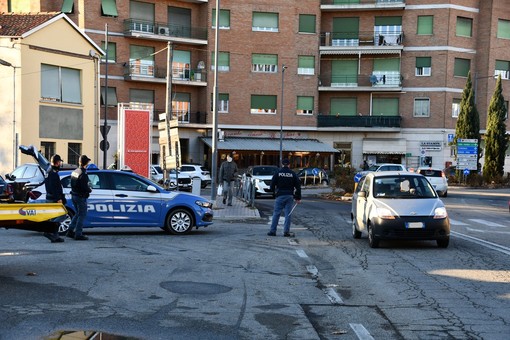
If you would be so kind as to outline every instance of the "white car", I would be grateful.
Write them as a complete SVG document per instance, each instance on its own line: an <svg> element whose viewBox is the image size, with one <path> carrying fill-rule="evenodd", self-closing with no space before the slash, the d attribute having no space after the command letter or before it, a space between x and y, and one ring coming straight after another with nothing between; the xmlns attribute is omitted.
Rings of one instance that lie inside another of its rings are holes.
<svg viewBox="0 0 510 340"><path fill-rule="evenodd" d="M390 171L407 171L406 167L401 164L383 163L381 164L374 164L370 165L368 169L363 171L358 172L358 175L360 178L364 176L369 173L373 172Z"/></svg>
<svg viewBox="0 0 510 340"><path fill-rule="evenodd" d="M243 179L251 181L255 188L255 196L268 195L274 195L273 191L270 190L270 186L273 175L280 169L276 166L272 165L258 165L256 166L250 166L247 171L243 176Z"/></svg>
<svg viewBox="0 0 510 340"><path fill-rule="evenodd" d="M152 180L157 183L159 183L163 180L164 176L162 168L159 165L155 164L157 165L151 165L151 180Z"/></svg>
<svg viewBox="0 0 510 340"><path fill-rule="evenodd" d="M211 184L211 178L209 170L203 166L202 166L195 164L182 164L180 168L180 173L183 174L189 175L192 179L195 178L200 178L201 180L201 188L204 188Z"/></svg>
<svg viewBox="0 0 510 340"><path fill-rule="evenodd" d="M438 194L443 197L447 197L448 187L448 182L445 173L440 169L431 168L427 167L420 167L414 172L424 175L430 183L431 183Z"/></svg>

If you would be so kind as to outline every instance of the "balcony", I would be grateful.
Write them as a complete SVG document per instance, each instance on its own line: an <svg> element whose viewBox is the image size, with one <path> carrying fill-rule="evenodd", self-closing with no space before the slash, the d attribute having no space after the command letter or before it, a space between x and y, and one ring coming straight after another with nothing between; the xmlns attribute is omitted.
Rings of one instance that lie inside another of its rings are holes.
<svg viewBox="0 0 510 340"><path fill-rule="evenodd" d="M324 115L317 115L317 127L357 127L364 128L362 127L371 128L401 128L401 116L346 116Z"/></svg>
<svg viewBox="0 0 510 340"><path fill-rule="evenodd" d="M178 25L173 25L166 23L147 21L135 19L128 19L124 21L124 35L126 36L144 39L164 41L170 41L190 44L203 45L207 45L207 27L193 27Z"/></svg>
<svg viewBox="0 0 510 340"><path fill-rule="evenodd" d="M332 11L347 10L351 11L356 10L401 10L405 9L405 0L321 0L321 11Z"/></svg>
<svg viewBox="0 0 510 340"><path fill-rule="evenodd" d="M335 76L323 74L319 77L319 91L326 91L361 92L365 91L376 92L401 91L402 87L402 78L400 72L392 71L374 71L370 74L346 76Z"/></svg>
<svg viewBox="0 0 510 340"><path fill-rule="evenodd" d="M403 32L393 33L385 33L370 31L364 31L357 34L338 32L323 32L320 36L320 51L321 55L341 54L344 55L351 54L355 55L364 54L400 54L403 48L404 38Z"/></svg>
<svg viewBox="0 0 510 340"><path fill-rule="evenodd" d="M125 63L124 68L124 79L130 81L137 81L155 83L166 83L166 67L160 67L156 66L151 63L144 63L140 61ZM207 86L207 72L202 69L193 69L177 67L172 69L172 83L174 84L194 86Z"/></svg>
<svg viewBox="0 0 510 340"><path fill-rule="evenodd" d="M179 111L172 112L173 119L178 119L179 125L184 124L182 125L189 124L207 124L207 112L191 112L179 110ZM154 110L153 115L153 122L159 124L163 124L160 129L165 129L164 122L159 120L159 114L164 113L164 110Z"/></svg>

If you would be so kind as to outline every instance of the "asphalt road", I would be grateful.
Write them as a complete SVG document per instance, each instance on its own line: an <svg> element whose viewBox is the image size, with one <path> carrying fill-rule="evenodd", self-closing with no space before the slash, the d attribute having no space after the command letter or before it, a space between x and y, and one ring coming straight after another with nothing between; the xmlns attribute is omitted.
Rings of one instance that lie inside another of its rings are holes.
<svg viewBox="0 0 510 340"><path fill-rule="evenodd" d="M508 215L496 213L497 208L506 198L471 199L468 194L451 190L445 201L452 219L482 232L475 232L460 224L451 227L456 232L484 241L492 240L499 248L453 234L448 249L439 249L434 242L384 242L379 249L370 249L366 238L352 239L350 224L350 203L306 197L293 214L293 238L282 238L280 225L277 237L267 237L268 217L272 210L273 199L257 199L262 219L222 221L182 237L171 236L155 229L94 229L89 232L90 240L85 242L69 240L61 244L53 244L37 233L0 229L0 339L43 339L60 331L91 331L145 339L507 339L510 334L510 254L506 253L509 229Z"/></svg>

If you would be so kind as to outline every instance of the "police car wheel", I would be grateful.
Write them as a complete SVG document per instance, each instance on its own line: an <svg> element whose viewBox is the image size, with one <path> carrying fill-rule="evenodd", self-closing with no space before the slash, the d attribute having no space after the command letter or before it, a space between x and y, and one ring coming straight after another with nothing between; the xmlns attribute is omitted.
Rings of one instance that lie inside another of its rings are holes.
<svg viewBox="0 0 510 340"><path fill-rule="evenodd" d="M180 235L185 234L190 232L193 226L193 216L188 210L184 209L176 209L169 214L167 218L166 223L165 230L172 234L176 235Z"/></svg>
<svg viewBox="0 0 510 340"><path fill-rule="evenodd" d="M58 228L58 231L59 235L64 236L66 235L73 216L74 216L74 213L72 211L68 211L68 213L65 220L61 222Z"/></svg>

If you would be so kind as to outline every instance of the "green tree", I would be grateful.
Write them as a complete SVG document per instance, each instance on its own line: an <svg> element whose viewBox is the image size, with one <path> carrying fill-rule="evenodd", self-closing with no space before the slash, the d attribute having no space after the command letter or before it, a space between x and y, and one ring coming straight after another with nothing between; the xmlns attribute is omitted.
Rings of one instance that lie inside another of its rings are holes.
<svg viewBox="0 0 510 340"><path fill-rule="evenodd" d="M488 182L494 181L503 176L504 168L505 156L508 144L508 137L506 134L506 129L505 118L507 111L502 93L501 75L497 80L495 89L489 105L487 116L487 128L485 138L485 160L483 170L483 176L485 181Z"/></svg>
<svg viewBox="0 0 510 340"><path fill-rule="evenodd" d="M471 77L471 73L469 72L460 103L460 109L456 126L454 144L457 144L458 139L476 139L479 146L480 136L480 121L478 112L475 103L475 96L472 85ZM478 165L479 154L478 152L477 161Z"/></svg>

